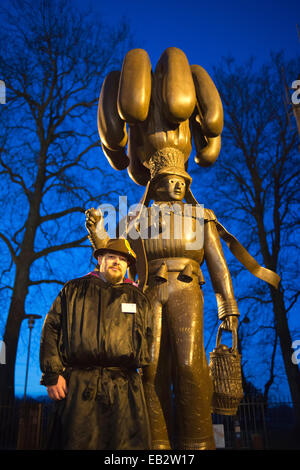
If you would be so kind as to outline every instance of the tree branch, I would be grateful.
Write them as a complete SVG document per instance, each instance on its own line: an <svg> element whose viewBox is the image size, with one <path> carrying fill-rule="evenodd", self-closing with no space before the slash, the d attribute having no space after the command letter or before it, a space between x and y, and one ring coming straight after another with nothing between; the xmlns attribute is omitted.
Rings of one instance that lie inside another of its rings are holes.
<svg viewBox="0 0 300 470"><path fill-rule="evenodd" d="M58 171L53 173L48 171L47 174L46 180L48 180L51 178L56 178L67 170L77 165L81 158L92 149L98 146L99 146L99 142L94 142L87 147L74 159L70 162L60 167Z"/></svg>
<svg viewBox="0 0 300 470"><path fill-rule="evenodd" d="M0 157L0 164L4 169L5 171L0 172L0 174L8 174L12 182L21 186L24 191L24 192L28 199L30 198L31 191L30 193L30 191L27 187L21 175L17 174L15 174L11 168L4 162L1 156Z"/></svg>
<svg viewBox="0 0 300 470"><path fill-rule="evenodd" d="M51 220L55 220L64 216L72 213L79 212L84 213L85 211L85 209L81 207L73 207L62 211L46 215L40 217L39 222L41 224Z"/></svg>
<svg viewBox="0 0 300 470"><path fill-rule="evenodd" d="M298 298L300 294L300 291L298 291L293 297L293 299L289 306L286 308L286 312L289 312L293 306L297 301Z"/></svg>
<svg viewBox="0 0 300 470"><path fill-rule="evenodd" d="M28 286L38 285L42 283L48 283L46 284L54 283L64 285L65 283L64 281L56 280L57 279L50 280L44 279L46 280L36 280L34 281L30 280Z"/></svg>
<svg viewBox="0 0 300 470"><path fill-rule="evenodd" d="M255 300L255 301L260 303L261 304L269 304L273 301L270 299L264 299L261 297L253 295L247 295L243 296L239 296L239 301L250 300Z"/></svg>
<svg viewBox="0 0 300 470"><path fill-rule="evenodd" d="M54 252L72 248L77 248L84 247L79 245L84 241L87 240L88 236L85 236L80 239L67 243L59 245L52 246L44 249L39 252L35 252L32 259L35 261L40 258L48 255Z"/></svg>
<svg viewBox="0 0 300 470"><path fill-rule="evenodd" d="M14 250L12 245L11 245L10 241L4 234L0 232L0 237L6 244L10 252L12 259L15 264L17 263L17 256Z"/></svg>

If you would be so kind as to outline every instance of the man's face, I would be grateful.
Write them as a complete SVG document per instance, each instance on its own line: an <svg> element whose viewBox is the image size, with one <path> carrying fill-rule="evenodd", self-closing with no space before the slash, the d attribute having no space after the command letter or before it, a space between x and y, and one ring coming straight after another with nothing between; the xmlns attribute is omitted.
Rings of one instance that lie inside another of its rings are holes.
<svg viewBox="0 0 300 470"><path fill-rule="evenodd" d="M98 258L98 260L100 267L100 272L103 274L107 281L111 282L113 284L117 284L123 281L125 276L128 265L127 258L120 254L112 253L109 252Z"/></svg>
<svg viewBox="0 0 300 470"><path fill-rule="evenodd" d="M156 192L160 200L167 201L173 200L176 201L182 201L185 195L186 187L186 183L184 178L180 176L172 175L167 175L161 178L157 184Z"/></svg>

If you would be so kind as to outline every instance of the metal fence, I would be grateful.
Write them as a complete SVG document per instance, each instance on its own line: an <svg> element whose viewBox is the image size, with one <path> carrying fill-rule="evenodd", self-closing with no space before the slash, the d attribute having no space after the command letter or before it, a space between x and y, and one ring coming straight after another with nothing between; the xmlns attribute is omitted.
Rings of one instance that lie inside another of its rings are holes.
<svg viewBox="0 0 300 470"><path fill-rule="evenodd" d="M300 438L295 431L295 418L292 403L288 402L277 402L267 403L251 400L244 400L240 405L236 416L212 415L216 439L217 449L250 449L254 450L263 449L300 449ZM17 402L12 406L0 406L0 450L36 450L45 449L50 424L52 407L52 403L27 402Z"/></svg>
<svg viewBox="0 0 300 470"><path fill-rule="evenodd" d="M45 422L45 416L49 416L47 412L49 407L42 403L34 402L28 402L24 403L20 402L15 402L14 405L0 407L0 449L10 450L19 449L25 450L34 449L38 450L44 447L44 443L47 431L47 425Z"/></svg>
<svg viewBox="0 0 300 470"><path fill-rule="evenodd" d="M248 399L241 403L235 416L213 415L213 421L214 425L222 425L223 436L223 443L221 442L220 448L231 449L251 449L255 450L264 449L300 449L300 437L297 433L296 428L296 421L292 402L287 401L273 402L266 403L262 401L256 401L252 399Z"/></svg>

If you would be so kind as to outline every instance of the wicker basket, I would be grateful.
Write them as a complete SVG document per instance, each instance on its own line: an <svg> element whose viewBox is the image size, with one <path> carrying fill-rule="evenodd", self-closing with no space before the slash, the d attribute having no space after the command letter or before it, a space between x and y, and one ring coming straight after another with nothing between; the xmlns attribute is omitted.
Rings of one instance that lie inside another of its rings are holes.
<svg viewBox="0 0 300 470"><path fill-rule="evenodd" d="M217 336L216 347L210 354L209 367L209 371L213 384L212 411L213 413L225 415L235 415L243 395L241 369L241 356L237 349L237 335L236 330L233 334L233 343L232 348L228 348L228 346L220 344L222 330L219 328Z"/></svg>

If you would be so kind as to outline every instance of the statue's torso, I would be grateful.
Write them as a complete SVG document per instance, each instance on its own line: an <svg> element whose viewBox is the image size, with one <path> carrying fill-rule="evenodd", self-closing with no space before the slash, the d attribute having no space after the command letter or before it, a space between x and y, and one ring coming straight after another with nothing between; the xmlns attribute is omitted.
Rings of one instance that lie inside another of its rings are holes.
<svg viewBox="0 0 300 470"><path fill-rule="evenodd" d="M146 209L140 217L138 222L139 232L143 242L146 255L148 261L165 258L187 258L195 260L201 265L203 261L204 254L203 245L203 214L196 210L196 206L188 206L177 202L175 203L155 203L150 207Z"/></svg>

